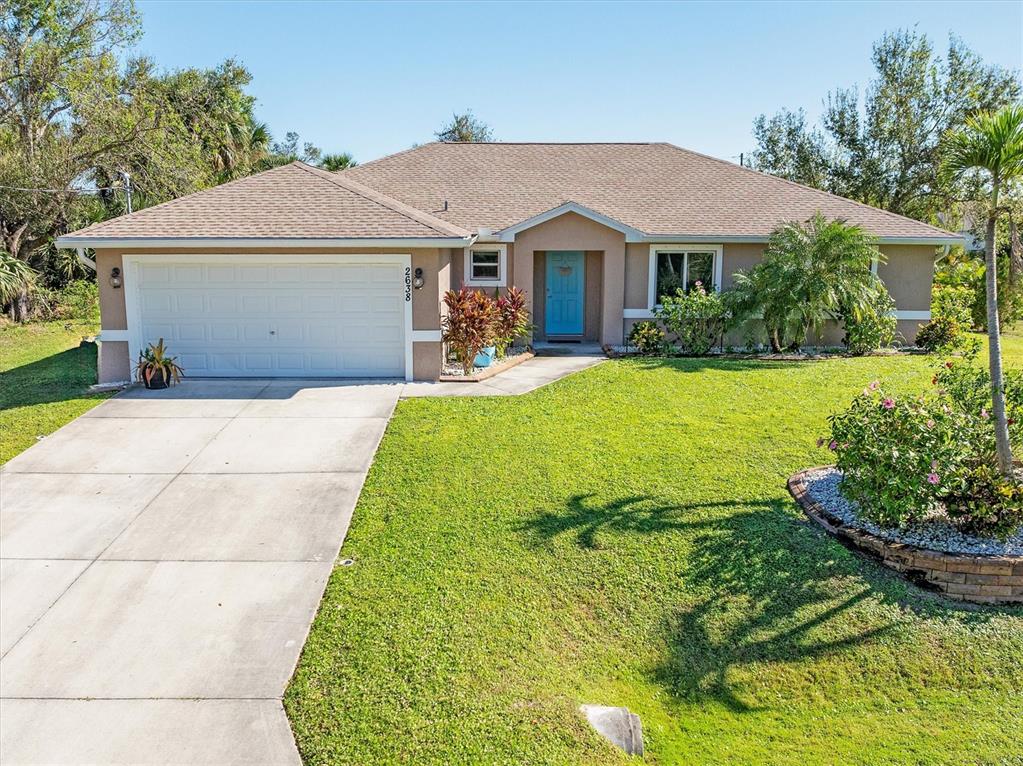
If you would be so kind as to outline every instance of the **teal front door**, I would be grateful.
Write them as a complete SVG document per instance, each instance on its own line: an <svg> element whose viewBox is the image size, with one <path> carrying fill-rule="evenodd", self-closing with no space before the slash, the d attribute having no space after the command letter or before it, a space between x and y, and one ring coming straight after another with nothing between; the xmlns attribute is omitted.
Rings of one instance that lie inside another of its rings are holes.
<svg viewBox="0 0 1023 766"><path fill-rule="evenodd" d="M584 328L584 253L580 251L548 251L546 257L546 299L545 328L547 336L582 336Z"/></svg>

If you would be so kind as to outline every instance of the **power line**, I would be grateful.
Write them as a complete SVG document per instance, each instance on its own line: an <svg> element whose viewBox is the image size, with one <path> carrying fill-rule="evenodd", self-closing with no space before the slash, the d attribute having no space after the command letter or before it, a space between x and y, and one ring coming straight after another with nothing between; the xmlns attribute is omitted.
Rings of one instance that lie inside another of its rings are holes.
<svg viewBox="0 0 1023 766"><path fill-rule="evenodd" d="M0 185L0 189L27 192L59 193L94 194L105 191L116 191L123 190L125 187L100 187L93 189L79 189L71 188L61 189L41 188L21 187Z"/></svg>

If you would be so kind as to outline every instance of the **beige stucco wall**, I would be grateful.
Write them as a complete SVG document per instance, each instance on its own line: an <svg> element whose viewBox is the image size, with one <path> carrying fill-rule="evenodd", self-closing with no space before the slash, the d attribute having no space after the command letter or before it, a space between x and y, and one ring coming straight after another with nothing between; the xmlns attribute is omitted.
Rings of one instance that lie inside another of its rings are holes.
<svg viewBox="0 0 1023 766"><path fill-rule="evenodd" d="M885 284L894 300L898 311L929 311L936 248L932 246L910 245L884 245L879 248L888 260L878 266L878 275ZM650 243L629 243L627 252L626 268L626 294L625 307L632 309L648 309L648 288ZM751 269L762 259L764 244L758 243L723 244L722 255L722 289L728 289L734 284L734 273ZM914 342L917 329L927 320L898 320L898 332L907 343ZM824 334L824 344L838 345L844 332L836 325L828 327ZM627 320L627 331L638 320Z"/></svg>
<svg viewBox="0 0 1023 766"><path fill-rule="evenodd" d="M625 287L625 239L623 234L575 213L567 213L517 234L513 261L518 286L527 290L527 305L535 318L538 305L544 301L544 293L537 292L535 273L535 253L553 250L578 250L601 253L600 306L601 307L599 341L603 343L617 344L622 342ZM590 277L590 258L587 262L587 283L594 282Z"/></svg>
<svg viewBox="0 0 1023 766"><path fill-rule="evenodd" d="M280 255L285 256L347 254L411 254L413 272L417 267L424 270L424 287L413 291L413 330L439 330L441 326L440 297L451 283L451 249L355 248L188 248L97 249L95 256L100 297L101 330L127 330L124 293L128 285L128 275L123 273L123 255L176 254ZM130 369L127 343L120 341L101 341L99 375L99 382L118 382L129 379ZM437 379L441 366L441 344L433 341L413 342L413 374L418 379ZM115 267L122 269L123 288L114 288L109 284L111 270ZM430 360L431 355L436 357L435 361Z"/></svg>
<svg viewBox="0 0 1023 766"><path fill-rule="evenodd" d="M936 248L927 246L886 245L879 248L886 257L886 262L878 264L878 276L885 283L899 310L925 311L930 309L931 292L936 254Z"/></svg>

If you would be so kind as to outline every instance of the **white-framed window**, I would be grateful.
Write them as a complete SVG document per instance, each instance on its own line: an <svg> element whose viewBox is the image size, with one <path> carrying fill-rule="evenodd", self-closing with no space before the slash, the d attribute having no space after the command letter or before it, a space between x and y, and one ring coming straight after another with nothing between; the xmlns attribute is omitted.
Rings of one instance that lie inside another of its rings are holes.
<svg viewBox="0 0 1023 766"><path fill-rule="evenodd" d="M723 249L721 245L687 245L655 245L650 247L648 298L648 306L652 309L659 304L661 295L674 295L677 289L692 290L698 282L708 291L721 291L722 253Z"/></svg>
<svg viewBox="0 0 1023 766"><path fill-rule="evenodd" d="M507 263L507 246L503 244L477 244L465 249L464 278L464 283L469 286L479 286L502 287L506 285Z"/></svg>

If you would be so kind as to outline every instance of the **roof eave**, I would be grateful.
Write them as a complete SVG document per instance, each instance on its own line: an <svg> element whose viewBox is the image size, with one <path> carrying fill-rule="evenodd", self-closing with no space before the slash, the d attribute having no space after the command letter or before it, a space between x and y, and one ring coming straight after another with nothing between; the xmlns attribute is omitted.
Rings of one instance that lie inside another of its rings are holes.
<svg viewBox="0 0 1023 766"><path fill-rule="evenodd" d="M90 248L95 249L108 248L188 248L205 247L228 248L280 247L284 248L321 247L428 248L437 247L463 247L471 242L472 237L427 237L347 238L343 237L325 238L222 237L120 237L95 235L77 236L72 234L59 237L55 243L58 248Z"/></svg>
<svg viewBox="0 0 1023 766"><path fill-rule="evenodd" d="M650 243L666 244L679 243L735 244L748 243L767 243L770 239L768 235L717 235L695 234L644 234L639 241ZM965 244L965 236L948 234L929 237L907 236L880 236L875 238L878 244L885 245L916 245L933 246L960 245Z"/></svg>

